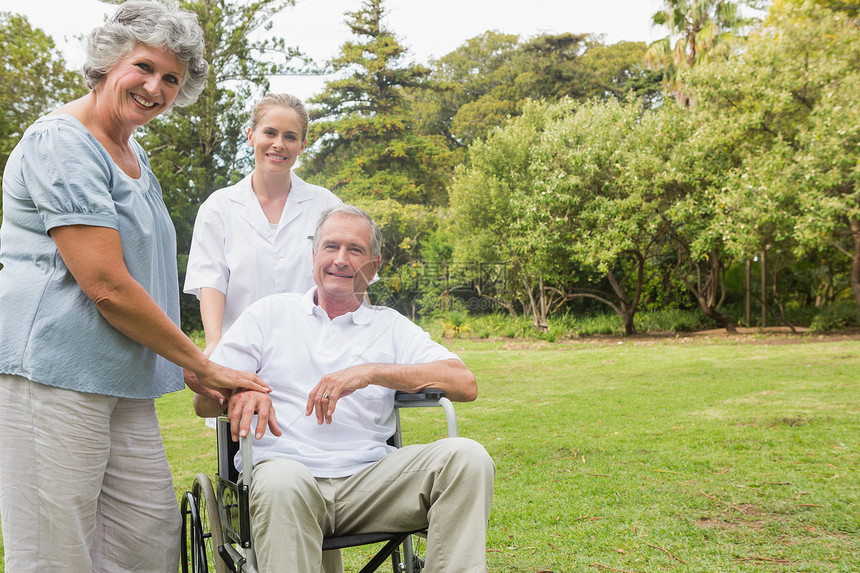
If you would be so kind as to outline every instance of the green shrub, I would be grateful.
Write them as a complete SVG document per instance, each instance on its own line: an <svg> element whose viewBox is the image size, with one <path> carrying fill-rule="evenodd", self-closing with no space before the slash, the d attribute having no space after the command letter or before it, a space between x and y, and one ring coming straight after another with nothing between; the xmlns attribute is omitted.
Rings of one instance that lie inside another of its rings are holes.
<svg viewBox="0 0 860 573"><path fill-rule="evenodd" d="M203 330L192 330L188 335L189 337L199 348L204 349L205 347L205 335Z"/></svg>
<svg viewBox="0 0 860 573"><path fill-rule="evenodd" d="M574 327L574 331L578 336L599 335L620 335L624 332L621 318L616 314L603 314L598 315L582 317L578 319Z"/></svg>
<svg viewBox="0 0 860 573"><path fill-rule="evenodd" d="M471 330L471 328L468 323L471 321L468 311L456 309L441 313L441 318L443 329L443 336L451 338L458 338Z"/></svg>
<svg viewBox="0 0 860 573"><path fill-rule="evenodd" d="M657 334L661 333L688 332L713 328L712 322L700 310L669 309L637 313L634 318L636 328L638 332Z"/></svg>
<svg viewBox="0 0 860 573"><path fill-rule="evenodd" d="M835 303L822 307L817 314L812 320L810 327L814 332L825 332L847 328L860 326L860 310L854 302L844 301Z"/></svg>

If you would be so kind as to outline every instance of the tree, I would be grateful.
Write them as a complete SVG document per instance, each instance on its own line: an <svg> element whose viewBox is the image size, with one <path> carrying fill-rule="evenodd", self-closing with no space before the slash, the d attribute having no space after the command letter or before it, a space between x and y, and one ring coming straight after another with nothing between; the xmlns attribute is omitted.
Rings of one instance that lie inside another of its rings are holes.
<svg viewBox="0 0 860 573"><path fill-rule="evenodd" d="M411 105L422 119L422 128L428 133L442 133L453 148L463 148L476 139L485 137L509 118L520 114L527 99L557 101L564 97L583 102L593 98L625 98L630 91L654 104L660 97L659 74L642 66L644 44L627 42L606 46L598 38L579 34L540 35L521 42L518 36L489 31L469 40L457 49L434 62L430 80L423 90L411 93Z"/></svg>
<svg viewBox="0 0 860 573"><path fill-rule="evenodd" d="M492 31L488 31L466 41L463 45L432 63L432 70L427 85L409 91L409 108L419 119L424 133L443 135L450 146L455 149L464 147L476 138L485 136L493 128L502 124L508 116L517 114L517 99L504 94L513 86L516 75L512 61L519 44L519 36Z"/></svg>
<svg viewBox="0 0 860 573"><path fill-rule="evenodd" d="M456 258L485 262L501 258L510 264L510 281L503 304L531 315L537 329L547 329L549 314L575 299L591 299L606 305L621 318L627 335L635 333L634 319L649 270L648 264L668 227L659 209L666 208L664 188L656 184L684 134L682 118L648 110L634 96L623 102L614 99L577 104L568 98L554 104L529 102L522 113L484 140L470 146L470 167L460 169L452 193Z"/></svg>
<svg viewBox="0 0 860 573"><path fill-rule="evenodd" d="M54 41L40 29L32 27L26 17L6 12L0 12L0 84L4 87L0 91L0 173L4 170L9 155L28 126L41 116L62 104L77 98L86 93L82 75L67 69L66 63L55 47Z"/></svg>
<svg viewBox="0 0 860 573"><path fill-rule="evenodd" d="M534 151L536 168L539 172L534 192L519 224L533 226L537 238L558 242L556 249L568 263L568 270L590 277L590 285L576 285L560 276L555 288L564 289L564 299L590 298L605 304L620 317L627 335L635 334L634 319L646 277L646 265L661 234L663 225L654 210L654 189L651 183L655 170L661 168L661 159L666 157L665 143L653 134L658 131L653 113L644 112L640 101L631 97L626 103L614 99L586 104L546 128L541 142Z"/></svg>
<svg viewBox="0 0 860 573"><path fill-rule="evenodd" d="M341 77L327 83L323 92L312 99L309 145L299 171L310 181L328 188L345 200L361 205L381 221L386 240L386 260L395 266L417 255L421 237L434 228L433 210L447 203L447 184L451 170L449 149L442 136L421 134L405 105L405 88L419 85L427 73L426 68L406 62L406 51L384 23L385 12L382 0L365 0L359 10L347 14L347 23L355 38L342 46L339 55L327 64L330 70Z"/></svg>
<svg viewBox="0 0 860 573"><path fill-rule="evenodd" d="M727 236L723 229L713 224L726 209L719 199L728 174L738 166L739 162L735 147L726 144L725 125L717 121L706 121L701 116L674 106L663 106L659 111L661 132L670 149L661 169L657 170L651 183L657 188L658 204L654 207L665 225L665 251L663 259L670 271L692 294L703 313L729 332L736 332L736 325L733 319L721 310L726 296L725 278L732 261L732 251L726 248Z"/></svg>
<svg viewBox="0 0 860 573"><path fill-rule="evenodd" d="M484 140L477 140L469 148L469 167L459 166L451 192L452 221L455 239L454 258L460 261L505 263L508 267L506 288L496 294L495 300L515 315L518 308L531 315L536 328L546 330L551 303L550 292L543 288L552 271L544 266L555 260L546 250L540 253L533 249L534 230L512 225L522 214L520 196L535 188L531 149L538 144L545 127L566 111L559 106L551 108L544 104L527 104L522 114Z"/></svg>
<svg viewBox="0 0 860 573"><path fill-rule="evenodd" d="M664 26L668 29L669 36L655 42L650 46L646 55L646 61L664 69L664 85L682 107L689 108L693 102L689 94L685 91L680 75L681 71L705 61L715 45L729 37L731 33L750 23L751 19L741 18L737 3L727 0L664 0L662 8L653 15L653 25ZM672 38L676 38L673 46Z"/></svg>
<svg viewBox="0 0 860 573"><path fill-rule="evenodd" d="M519 69L515 84L523 99L556 101L563 97L568 97L575 100L582 100L588 97L587 89L588 85L587 71L581 64L581 59L588 46L588 36L584 34L563 33L556 35L539 35L521 45L515 58L515 64Z"/></svg>
<svg viewBox="0 0 860 573"><path fill-rule="evenodd" d="M603 100L612 99L623 100L631 95L642 101L643 105L650 108L656 107L662 102L661 73L651 69L644 64L644 56L648 46L643 42L633 42L624 41L614 44L606 45L599 42L591 42L583 55L581 63L586 68L589 81L587 92L589 96Z"/></svg>
<svg viewBox="0 0 860 573"><path fill-rule="evenodd" d="M851 18L856 18L860 12L860 5L854 0L812 0L811 2L820 7L844 13ZM774 0L772 6L771 13L780 13L790 8L797 9L803 9L804 3L810 0Z"/></svg>
<svg viewBox="0 0 860 573"><path fill-rule="evenodd" d="M727 52L724 61L716 61L691 75L690 82L706 113L712 114L714 124L723 125L729 136L724 140L735 148L742 162L735 169L727 170L727 181L717 199L725 208L713 222L714 230L730 238L727 245L737 253L748 255L769 245L800 255L816 255L831 249L843 253L851 265L849 281L856 302L860 306L860 188L857 169L860 160L860 76L856 63L860 60L860 31L845 11L825 9L813 3L782 2L772 8L765 27L749 38L739 50Z"/></svg>

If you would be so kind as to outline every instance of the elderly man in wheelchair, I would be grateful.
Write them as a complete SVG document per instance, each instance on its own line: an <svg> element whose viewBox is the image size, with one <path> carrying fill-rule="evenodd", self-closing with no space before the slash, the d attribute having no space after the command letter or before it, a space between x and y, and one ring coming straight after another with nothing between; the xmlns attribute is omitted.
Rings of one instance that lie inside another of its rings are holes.
<svg viewBox="0 0 860 573"><path fill-rule="evenodd" d="M230 567L247 571L316 573L321 570L323 548L343 547L330 541L350 536L358 540L390 539L395 546L417 531L426 535L426 571L486 572L486 531L492 499L494 466L485 449L474 441L458 437L398 448L387 442L399 427L394 401L403 406L415 392L423 400L473 401L477 396L476 378L457 356L432 340L425 332L394 310L364 303L366 287L380 265L381 232L364 210L341 204L323 213L313 238L314 289L304 294L280 294L264 298L247 309L221 340L211 359L236 369L256 372L275 390L269 394L250 391L235 392L224 400L233 440L245 440L236 461L246 491L253 542L244 541L245 551L240 553L222 539L220 555ZM199 416L224 414L221 401L198 393L193 402ZM227 502L212 516L229 520L236 505Z"/></svg>

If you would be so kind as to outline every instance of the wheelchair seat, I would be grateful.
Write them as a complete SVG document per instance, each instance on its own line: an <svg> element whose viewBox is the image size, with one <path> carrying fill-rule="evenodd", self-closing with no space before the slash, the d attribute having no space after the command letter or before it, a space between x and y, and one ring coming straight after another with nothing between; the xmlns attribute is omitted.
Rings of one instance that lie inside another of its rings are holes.
<svg viewBox="0 0 860 573"><path fill-rule="evenodd" d="M217 471L214 488L212 480L204 473L197 474L192 485L192 490L185 493L181 502L183 525L182 552L182 573L222 573L241 571L248 573L257 573L256 556L253 545L249 503L250 480L241 480L233 462L235 455L241 450L245 467L251 467L251 437L242 438L239 442L232 442L229 420L223 416L218 418L216 431L217 451ZM426 530L367 533L324 538L322 550L334 550L379 543L385 543L362 569L360 573L372 573L390 558L394 572L418 573L425 566L420 554L414 551L415 541L426 537ZM395 432L388 442L396 448L403 447L399 409L421 407L442 407L446 415L449 437L457 437L458 432L456 416L453 405L441 390L430 389L416 394L400 392L395 393Z"/></svg>

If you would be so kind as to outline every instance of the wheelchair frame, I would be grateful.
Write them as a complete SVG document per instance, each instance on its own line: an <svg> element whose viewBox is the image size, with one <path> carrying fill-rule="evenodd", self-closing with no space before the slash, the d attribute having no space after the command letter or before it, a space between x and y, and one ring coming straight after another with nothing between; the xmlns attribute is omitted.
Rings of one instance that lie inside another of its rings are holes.
<svg viewBox="0 0 860 573"><path fill-rule="evenodd" d="M217 444L218 468L214 486L208 475L200 473L195 477L191 491L186 491L181 500L182 526L182 573L222 573L233 572L258 573L253 542L249 504L250 474L244 476L241 484L232 459L237 450L241 451L244 468L253 467L251 435L242 438L238 444L232 441L229 420L223 416L218 418L216 434ZM385 544L362 569L359 573L373 573L390 557L394 573L419 573L424 567L424 560L414 550L414 539L426 536L426 530L392 533L370 533L324 538L322 550L332 550L384 542ZM396 430L388 442L397 448L402 447L400 408L442 407L446 416L449 437L458 437L457 420L453 405L441 390L429 389L419 393L396 392L395 397Z"/></svg>

